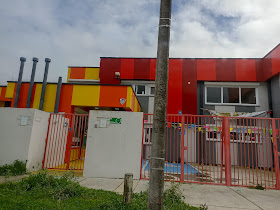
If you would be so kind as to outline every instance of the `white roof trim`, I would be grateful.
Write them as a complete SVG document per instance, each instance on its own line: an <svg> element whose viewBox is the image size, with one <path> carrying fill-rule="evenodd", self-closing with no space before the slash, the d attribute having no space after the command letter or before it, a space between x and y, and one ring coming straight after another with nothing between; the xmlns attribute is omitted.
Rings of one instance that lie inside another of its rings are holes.
<svg viewBox="0 0 280 210"><path fill-rule="evenodd" d="M75 83L76 82L81 83L100 83L100 80L96 80L86 79L68 79L69 84L70 83Z"/></svg>
<svg viewBox="0 0 280 210"><path fill-rule="evenodd" d="M231 87L237 87L248 86L253 87L260 86L260 83L254 82L204 82L204 85L207 86L216 86Z"/></svg>

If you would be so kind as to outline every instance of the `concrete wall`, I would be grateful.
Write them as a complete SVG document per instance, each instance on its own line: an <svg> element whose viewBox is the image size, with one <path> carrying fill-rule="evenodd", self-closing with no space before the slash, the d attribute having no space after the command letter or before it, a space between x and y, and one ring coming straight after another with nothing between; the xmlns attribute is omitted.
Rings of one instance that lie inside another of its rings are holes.
<svg viewBox="0 0 280 210"><path fill-rule="evenodd" d="M89 120L85 161L84 168L84 177L98 177L119 178L123 178L125 173L133 173L133 179L140 179L141 150L143 122L143 113L102 111L90 111ZM121 124L110 124L110 118L121 118Z"/></svg>
<svg viewBox="0 0 280 210"><path fill-rule="evenodd" d="M276 118L280 118L280 76L276 76L278 77L274 77L271 81L271 95L272 103L273 117Z"/></svg>
<svg viewBox="0 0 280 210"><path fill-rule="evenodd" d="M27 170L32 171L39 169L41 166L44 153L45 143L47 132L49 113L33 109L0 108L0 165L13 163L16 160L27 161Z"/></svg>

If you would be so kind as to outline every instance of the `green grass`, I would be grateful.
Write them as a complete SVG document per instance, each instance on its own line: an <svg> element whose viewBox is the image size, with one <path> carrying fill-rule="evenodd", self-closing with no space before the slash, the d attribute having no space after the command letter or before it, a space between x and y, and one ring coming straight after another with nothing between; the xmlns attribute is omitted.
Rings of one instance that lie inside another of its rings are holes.
<svg viewBox="0 0 280 210"><path fill-rule="evenodd" d="M47 172L41 172L37 174L32 174L27 178L21 180L21 181L13 183L11 182L0 185L0 209L125 209L147 209L148 192L144 192L133 194L133 200L131 204L123 203L122 198L123 199L122 195L112 192L101 190L89 189L81 186L67 175L59 178L52 175L47 174ZM172 184L171 188L164 192L164 208L167 209L199 209L198 208L190 206L184 203L182 194L178 190L179 184Z"/></svg>
<svg viewBox="0 0 280 210"><path fill-rule="evenodd" d="M21 175L26 173L26 162L21 161L17 160L16 159L13 163L13 164L0 166L0 176L14 176Z"/></svg>

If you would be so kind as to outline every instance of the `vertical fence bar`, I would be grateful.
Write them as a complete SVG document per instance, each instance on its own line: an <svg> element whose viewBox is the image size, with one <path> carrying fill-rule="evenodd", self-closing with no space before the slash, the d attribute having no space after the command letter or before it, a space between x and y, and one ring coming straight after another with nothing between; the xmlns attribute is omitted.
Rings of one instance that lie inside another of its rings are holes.
<svg viewBox="0 0 280 210"><path fill-rule="evenodd" d="M184 141L184 133L185 129L184 131L185 123L185 118L184 114L181 118L182 125L181 128L181 135L182 133L181 138L181 178L180 178L182 183L183 181L184 183L184 154L185 148L184 144L185 146Z"/></svg>
<svg viewBox="0 0 280 210"><path fill-rule="evenodd" d="M226 117L222 120L224 120L224 126L225 126L224 130L224 134L225 152L225 173L226 185L229 186L231 185L231 160L230 137L230 124L229 119L230 118Z"/></svg>
<svg viewBox="0 0 280 210"><path fill-rule="evenodd" d="M272 119L272 129L273 141L273 145L274 159L275 173L276 181L275 188L279 190L280 189L280 185L279 168L279 159L278 146L276 130L276 124L275 119Z"/></svg>

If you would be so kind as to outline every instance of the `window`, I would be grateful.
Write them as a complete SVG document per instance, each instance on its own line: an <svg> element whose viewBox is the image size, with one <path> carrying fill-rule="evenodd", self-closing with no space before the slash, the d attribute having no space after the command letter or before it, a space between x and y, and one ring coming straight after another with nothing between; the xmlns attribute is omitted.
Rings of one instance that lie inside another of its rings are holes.
<svg viewBox="0 0 280 210"><path fill-rule="evenodd" d="M223 90L223 103L239 103L239 88L230 88L224 87Z"/></svg>
<svg viewBox="0 0 280 210"><path fill-rule="evenodd" d="M135 91L137 95L146 95L146 89L145 85L136 85L135 87Z"/></svg>
<svg viewBox="0 0 280 210"><path fill-rule="evenodd" d="M221 88L217 87L207 87L207 102L210 103L221 103Z"/></svg>
<svg viewBox="0 0 280 210"><path fill-rule="evenodd" d="M150 90L150 94L153 95L155 94L155 87L151 87Z"/></svg>
<svg viewBox="0 0 280 210"><path fill-rule="evenodd" d="M205 90L205 96L206 104L226 104L231 105L229 104L238 105L257 105L257 88L233 87L206 87Z"/></svg>

